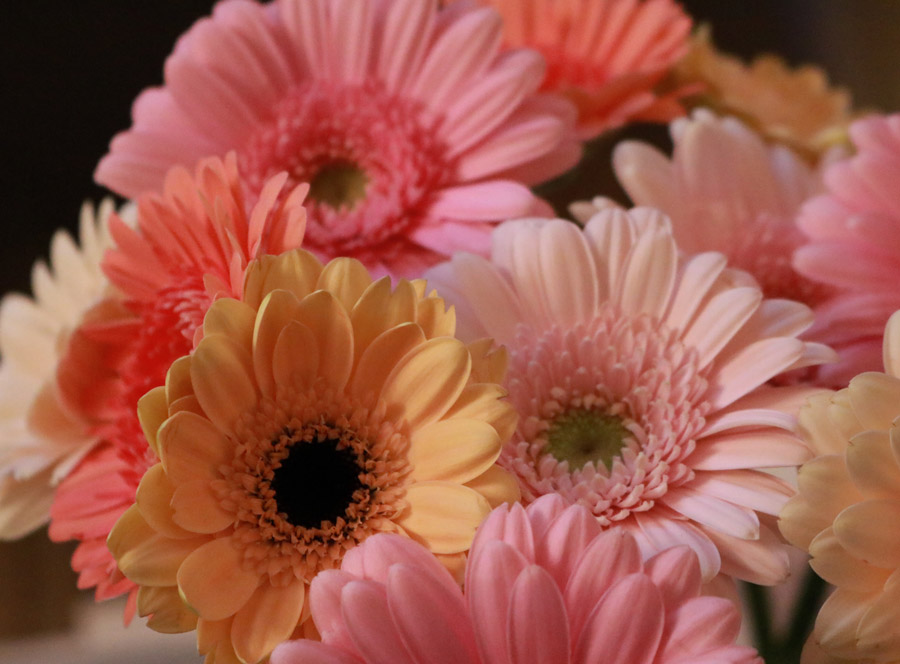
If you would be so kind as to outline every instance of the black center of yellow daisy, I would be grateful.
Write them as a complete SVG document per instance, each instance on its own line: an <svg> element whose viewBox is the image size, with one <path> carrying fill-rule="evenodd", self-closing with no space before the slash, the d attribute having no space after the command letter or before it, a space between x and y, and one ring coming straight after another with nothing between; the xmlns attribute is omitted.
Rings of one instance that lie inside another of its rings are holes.
<svg viewBox="0 0 900 664"><path fill-rule="evenodd" d="M631 435L619 417L592 410L574 409L561 414L553 420L547 432L547 444L543 450L560 461L567 461L571 470L582 469L588 462L601 463L609 469L613 460L621 451L627 438Z"/></svg>
<svg viewBox="0 0 900 664"><path fill-rule="evenodd" d="M286 514L288 521L295 526L306 528L318 528L325 522L335 523L338 518L345 516L346 509L352 502L354 492L363 486L359 478L360 469L356 460L356 456L349 447L339 447L340 441L335 438L314 442L298 442L291 446L289 454L275 471L271 484L279 512Z"/></svg>
<svg viewBox="0 0 900 664"><path fill-rule="evenodd" d="M351 209L361 200L365 197L368 178L365 172L355 163L344 160L337 160L322 166L311 179L310 184L309 197L318 203L327 205L335 209L344 208Z"/></svg>

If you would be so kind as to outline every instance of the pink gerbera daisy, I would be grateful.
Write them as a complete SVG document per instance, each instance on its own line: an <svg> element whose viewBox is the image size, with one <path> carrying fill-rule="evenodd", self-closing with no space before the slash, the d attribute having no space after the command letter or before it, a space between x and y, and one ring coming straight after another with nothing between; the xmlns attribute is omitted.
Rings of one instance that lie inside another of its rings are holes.
<svg viewBox="0 0 900 664"><path fill-rule="evenodd" d="M526 503L551 492L588 507L603 528L620 526L632 533L647 558L670 546L688 544L697 551L705 579L722 572L754 583L775 584L788 574L788 556L771 519L793 492L791 486L756 468L794 466L808 458L808 449L794 433L796 402L810 391L800 387L766 387L765 382L782 372L820 362L831 355L829 350L795 337L812 323L812 313L803 303L766 299L748 274L727 268L725 256L711 252L687 258L679 256L668 220L658 211L638 208L630 212L610 208L595 215L583 230L563 220L520 220L504 224L494 233L492 261L464 253L431 271L430 280L456 309L462 338L492 337L509 349L508 390L520 417L517 431L499 461L517 476Z"/></svg>
<svg viewBox="0 0 900 664"><path fill-rule="evenodd" d="M292 182L311 183L307 248L324 258L353 256L375 271L412 276L458 249L485 252L492 222L530 212L537 202L526 186L553 177L574 165L581 151L574 134L574 109L563 98L536 94L546 68L540 54L522 49L500 55L501 18L490 9L465 7L438 9L437 0L391 0L387 2L354 2L327 0L277 0L267 6L245 0L226 0L182 37L165 66L165 87L148 90L135 101L132 128L116 137L96 173L97 181L129 197L160 186L164 173L174 164L192 165L203 156L236 150L240 173L255 193L275 173L287 171Z"/></svg>
<svg viewBox="0 0 900 664"><path fill-rule="evenodd" d="M878 371L881 366L882 333L886 322L894 311L900 308L900 292L896 287L900 274L900 193L897 184L900 173L900 113L891 116L874 115L851 124L850 132L857 154L851 158L831 165L824 173L827 193L808 202L799 213L798 225L809 237L807 243L796 252L794 264L798 272L831 288L833 293L815 309L821 338L840 353L840 363L829 370L835 384L844 385L855 375L867 371Z"/></svg>
<svg viewBox="0 0 900 664"><path fill-rule="evenodd" d="M280 645L272 655L271 664L374 664L384 662L430 664L669 664L681 663L762 664L753 648L734 645L740 626L740 612L729 600L700 595L701 576L696 556L687 546L670 549L642 563L636 540L626 531L604 532L585 507L565 505L558 497L548 496L523 509L521 505L497 507L477 532L467 567L465 593L423 547L396 535L376 535L345 556L341 571L324 571L311 584L312 614L324 642L296 641Z"/></svg>
<svg viewBox="0 0 900 664"><path fill-rule="evenodd" d="M96 587L97 599L107 599L135 587L120 574L105 541L116 520L135 501L135 492L143 474L156 460L149 448L137 415L137 402L148 390L164 384L167 371L174 360L189 353L200 336L203 316L218 294L233 296L241 293L244 271L250 259L266 253L278 253L299 246L303 238L305 185L286 193L286 175L276 176L266 183L253 209L246 207L233 154L223 162L216 158L201 161L194 175L178 166L166 178L164 195L146 195L139 199L137 231L113 216L109 226L116 247L108 251L101 266L119 293L95 306L72 335L58 371L59 388L64 404L93 423L99 444L58 487L51 510L50 537L55 540L80 540L71 564L79 574L79 588ZM133 612L133 597L125 618Z"/></svg>

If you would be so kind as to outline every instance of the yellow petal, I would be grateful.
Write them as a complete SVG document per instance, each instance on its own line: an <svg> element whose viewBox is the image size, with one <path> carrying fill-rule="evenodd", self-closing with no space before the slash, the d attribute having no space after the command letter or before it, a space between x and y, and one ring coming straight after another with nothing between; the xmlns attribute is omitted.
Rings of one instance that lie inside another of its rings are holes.
<svg viewBox="0 0 900 664"><path fill-rule="evenodd" d="M853 378L849 385L849 397L854 411L864 429L889 429L893 421L900 413L900 379L874 372L867 372Z"/></svg>
<svg viewBox="0 0 900 664"><path fill-rule="evenodd" d="M147 470L141 480L136 492L135 502L148 525L159 533L168 537L178 539L197 536L195 532L187 531L173 521L173 511L171 505L174 488L167 476L163 464L156 464Z"/></svg>
<svg viewBox="0 0 900 664"><path fill-rule="evenodd" d="M205 620L222 620L237 613L251 597L260 580L256 571L244 571L242 551L236 546L231 537L223 537L208 542L191 553L178 568L177 583L183 599Z"/></svg>
<svg viewBox="0 0 900 664"><path fill-rule="evenodd" d="M883 360L886 373L892 376L900 378L900 313L896 312L889 318L885 328L883 344Z"/></svg>
<svg viewBox="0 0 900 664"><path fill-rule="evenodd" d="M170 403L186 396L193 395L194 393L190 375L191 360L191 356L184 356L175 360L170 367L167 373L165 387L166 399Z"/></svg>
<svg viewBox="0 0 900 664"><path fill-rule="evenodd" d="M388 376L393 369L406 354L425 341L425 335L416 323L406 323L385 331L369 344L360 358L350 386L350 393L360 398L369 393L379 394Z"/></svg>
<svg viewBox="0 0 900 664"><path fill-rule="evenodd" d="M258 395L253 373L253 364L247 349L241 347L234 341L222 335L209 335L201 340L193 354L190 370L194 391L204 411L212 422L223 432L230 432L239 417L256 407L258 402Z"/></svg>
<svg viewBox="0 0 900 664"><path fill-rule="evenodd" d="M848 507L838 515L834 522L834 531L841 545L852 555L878 567L893 568L900 566L900 528L895 524L900 524L900 501L894 500L877 499L864 501ZM873 524L882 524L874 528Z"/></svg>
<svg viewBox="0 0 900 664"><path fill-rule="evenodd" d="M175 489L171 501L173 512L172 520L184 529L197 533L212 534L223 530L234 523L235 515L222 507L221 500L214 491L213 484L207 480L194 480L180 485Z"/></svg>
<svg viewBox="0 0 900 664"><path fill-rule="evenodd" d="M846 460L849 476L865 498L889 498L900 499L900 469L892 452L891 437L888 431L871 430L856 435L851 440L846 453Z"/></svg>
<svg viewBox="0 0 900 664"><path fill-rule="evenodd" d="M517 481L513 475L504 469L495 465L488 469L485 473L466 483L466 486L478 492L486 498L492 509L504 503L512 504L521 500L521 492Z"/></svg>
<svg viewBox="0 0 900 664"><path fill-rule="evenodd" d="M276 385L297 386L301 388L309 387L315 382L319 366L319 352L316 338L311 330L305 325L295 321L288 324L279 335L272 354L272 376Z"/></svg>
<svg viewBox="0 0 900 664"><path fill-rule="evenodd" d="M363 292L372 284L372 279L364 265L356 259L341 257L331 261L324 267L316 285L316 290L326 290L332 293L347 311L351 311Z"/></svg>
<svg viewBox="0 0 900 664"><path fill-rule="evenodd" d="M506 389L494 383L474 383L466 386L457 401L446 414L447 418L456 417L482 420L491 424L498 433L502 442L507 442L512 436L515 431L518 420L518 414L509 402L501 399L507 395Z"/></svg>
<svg viewBox="0 0 900 664"><path fill-rule="evenodd" d="M168 417L165 388L161 386L151 390L139 399L137 408L138 418L144 435L151 449L158 458L157 433L161 425Z"/></svg>
<svg viewBox="0 0 900 664"><path fill-rule="evenodd" d="M170 417L180 412L190 412L206 419L206 415L196 397L192 394L177 399L169 403L168 412Z"/></svg>
<svg viewBox="0 0 900 664"><path fill-rule="evenodd" d="M275 256L263 256L249 263L245 277L243 302L257 310L266 296L271 292L278 289L291 291L299 300L313 291L322 269L322 265L315 256L304 250L294 250Z"/></svg>
<svg viewBox="0 0 900 664"><path fill-rule="evenodd" d="M882 588L890 573L888 570L876 567L848 553L840 544L832 528L829 527L816 536L810 545L811 560L810 565L815 572L828 583L856 591L877 592Z"/></svg>
<svg viewBox="0 0 900 664"><path fill-rule="evenodd" d="M159 587L141 586L138 591L137 600L138 615L142 617L150 616L146 625L157 632L169 634L182 633L196 629L198 618L182 601L175 586Z"/></svg>
<svg viewBox="0 0 900 664"><path fill-rule="evenodd" d="M493 465L501 452L501 442L494 428L482 421L469 419L454 418L439 421L416 430L412 435L409 456L413 469L414 481L438 480L465 483L480 475Z"/></svg>
<svg viewBox="0 0 900 664"><path fill-rule="evenodd" d="M471 360L468 351L459 340L448 337L441 337L424 342L401 359L386 380L381 395L388 407L390 415L403 418L414 429L440 419L456 401L465 386L470 374Z"/></svg>
<svg viewBox="0 0 900 664"><path fill-rule="evenodd" d="M216 621L199 618L197 625L197 645L199 654L206 654L215 649L217 644L224 641L230 642L230 638L231 626L233 622L233 616L225 619Z"/></svg>
<svg viewBox="0 0 900 664"><path fill-rule="evenodd" d="M250 348L256 316L256 310L244 303L230 298L222 298L212 303L205 315L203 323L204 337L213 334L222 334L237 341L242 347Z"/></svg>
<svg viewBox="0 0 900 664"><path fill-rule="evenodd" d="M265 584L257 589L251 598L235 616L231 631L231 640L236 654L243 662L254 663L269 655L276 645L290 638L299 621L304 604L305 594L305 587L302 581L297 580L284 587L274 587L269 584Z"/></svg>
<svg viewBox="0 0 900 664"><path fill-rule="evenodd" d="M262 303L257 317L253 334L252 351L254 375L262 393L271 396L275 394L275 383L273 373L273 358L275 345L283 329L296 320L300 305L299 301L293 293L283 290L277 290L268 294Z"/></svg>
<svg viewBox="0 0 900 664"><path fill-rule="evenodd" d="M325 291L317 291L301 301L297 320L311 330L316 340L319 354L319 375L327 385L341 391L349 379L354 360L354 342L353 329L348 312L333 295Z"/></svg>
<svg viewBox="0 0 900 664"><path fill-rule="evenodd" d="M465 486L447 482L423 482L410 485L405 496L409 506L398 520L398 524L411 536L424 544L435 553L450 554L465 551L470 547L476 529L491 510L489 503L481 494Z"/></svg>
<svg viewBox="0 0 900 664"><path fill-rule="evenodd" d="M857 633L858 640L857 645L861 655L885 660L884 655L889 653L889 658L895 662L900 654L900 631L896 628L900 620L900 576L895 572L886 584L881 592L861 619Z"/></svg>
<svg viewBox="0 0 900 664"><path fill-rule="evenodd" d="M175 485L199 479L212 480L221 478L220 466L231 463L234 455L234 445L208 419L189 412L179 412L167 420L160 429L158 436L160 456L170 481Z"/></svg>
<svg viewBox="0 0 900 664"><path fill-rule="evenodd" d="M414 288L408 281L402 280L398 283L396 290L392 292L389 277L383 277L370 285L362 295L352 310L351 317L357 358L373 340L386 330L408 322L415 322L416 316L417 297Z"/></svg>
<svg viewBox="0 0 900 664"><path fill-rule="evenodd" d="M508 361L508 353L505 347L495 347L492 338L483 338L467 345L473 361L472 378L473 382L482 383L503 383L506 376Z"/></svg>
<svg viewBox="0 0 900 664"><path fill-rule="evenodd" d="M416 321L422 328L428 339L440 336L454 336L456 329L456 316L454 307L447 308L445 301L438 297L429 297L419 301L416 313Z"/></svg>

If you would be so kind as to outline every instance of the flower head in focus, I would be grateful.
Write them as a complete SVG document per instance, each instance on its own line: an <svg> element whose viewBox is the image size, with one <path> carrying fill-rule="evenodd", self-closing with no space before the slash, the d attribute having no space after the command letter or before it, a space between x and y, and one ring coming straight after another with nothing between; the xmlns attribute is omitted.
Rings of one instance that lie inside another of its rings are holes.
<svg viewBox="0 0 900 664"><path fill-rule="evenodd" d="M830 295L816 307L818 337L840 352L840 362L833 367L824 368L838 385L843 385L859 372L880 370L881 361L882 330L894 310L900 309L900 294L895 286L900 275L900 192L896 185L900 172L900 113L888 116L873 115L852 124L850 131L856 155L828 166L824 174L827 192L806 202L799 214L797 223L808 238L795 254L794 265L797 272L830 288Z"/></svg>
<svg viewBox="0 0 900 664"><path fill-rule="evenodd" d="M202 156L236 151L240 174L254 193L273 175L286 170L292 183L310 182L309 221L305 246L324 259L340 256L356 257L376 272L412 277L456 250L486 252L490 227L498 220L534 212L537 202L526 186L554 177L574 165L581 153L574 132L574 109L561 97L536 94L544 73L543 59L533 51L521 50L500 54L501 18L490 9L463 7L440 9L436 0L392 0L388 2L353 2L326 0L277 0L267 6L244 0L225 0L181 38L165 67L166 86L145 91L134 103L132 128L114 138L96 173L97 181L127 196L159 188L166 170L177 163L191 167Z"/></svg>
<svg viewBox="0 0 900 664"><path fill-rule="evenodd" d="M588 139L632 121L666 122L685 113L678 99L687 91L679 87L664 95L658 94L655 89L688 50L692 20L674 0L482 0L494 8L504 17L504 42L511 47L527 47L537 49L548 62L543 90L562 93L574 102L579 111L578 128L582 139Z"/></svg>
<svg viewBox="0 0 900 664"><path fill-rule="evenodd" d="M780 529L791 543L810 553L812 570L836 588L820 610L808 649L819 649L832 660L865 663L900 661L900 641L896 627L900 617L898 590L900 575L900 411L900 312L891 317L884 332L884 373L869 372L855 376L844 390L810 399L799 414L804 436L817 456L799 469L799 494L788 502L781 514Z"/></svg>
<svg viewBox="0 0 900 664"><path fill-rule="evenodd" d="M795 466L808 458L807 448L794 433L794 409L809 390L801 387L770 387L765 384L779 373L822 361L823 349L795 337L812 323L812 312L801 303L766 299L747 273L727 268L725 256L712 252L680 257L667 219L659 211L637 208L630 212L612 208L597 213L582 229L561 220L520 220L503 223L494 234L492 261L464 254L432 270L428 279L455 305L463 339L491 336L511 353L506 385L520 417L516 433L501 455L501 464L517 476L526 503L552 493L589 508L603 528L622 527L632 533L647 558L670 546L687 544L697 551L705 579L720 572L757 583L774 584L786 577L789 559L772 521L793 489L757 468Z"/></svg>
<svg viewBox="0 0 900 664"><path fill-rule="evenodd" d="M459 566L477 527L494 505L519 498L514 480L494 464L516 423L513 408L502 399L503 354L487 353L483 343L469 348L454 337L454 317L435 294L425 295L425 282L400 280L392 292L388 277L374 282L360 262L345 257L322 266L312 254L299 250L276 257L264 257L249 267L242 301L224 298L212 304L203 322L203 337L192 354L173 363L164 386L148 392L138 407L146 435L159 460L142 478L134 505L118 520L108 542L124 574L142 587L137 607L158 631L183 631L197 626L199 650L215 663L260 661L297 630L309 634L307 586L321 571L336 567L347 552L375 532L401 533L420 542L449 566Z"/></svg>
<svg viewBox="0 0 900 664"><path fill-rule="evenodd" d="M105 200L96 212L88 203L82 208L79 227L79 247L65 231L55 233L50 248L50 265L38 261L32 272L33 299L19 294L5 295L0 306L0 351L3 361L0 371L0 391L3 403L0 413L0 539L17 539L47 522L54 487L72 468L96 441L90 420L68 406L60 394L56 381L59 360L64 353L70 336L88 310L110 290L109 282L99 267L103 253L111 243L107 223L114 210L112 200Z"/></svg>
<svg viewBox="0 0 900 664"><path fill-rule="evenodd" d="M496 508L477 533L466 570L465 596L445 571L416 544L392 535L377 535L347 555L341 569L324 573L314 580L311 589L312 615L322 635L322 643L297 641L280 645L273 654L271 664L299 664L312 661L333 664L373 664L377 662L480 664L671 664L687 662L727 662L731 664L762 664L754 649L734 644L740 625L740 611L727 599L700 595L701 577L696 555L686 546L669 549L644 562L633 536L622 530L604 532L586 507L565 505L558 496L545 496L525 509L520 505Z"/></svg>
<svg viewBox="0 0 900 664"><path fill-rule="evenodd" d="M57 488L51 512L50 538L57 540L75 539L81 541L72 561L81 588L96 587L97 599L105 599L135 588L123 578L104 542L117 518L133 503L137 486L146 469L156 461L137 420L137 400L150 389L162 385L172 361L190 352L200 334L204 314L216 296L239 294L248 260L260 254L281 252L299 246L303 238L305 185L284 193L286 175L271 178L252 207L245 202L233 155L223 161L216 158L201 161L194 174L178 166L168 174L163 195L147 194L137 201L137 226L133 229L114 216L109 225L115 246L106 253L101 266L117 292L96 304L71 336L57 373L59 391L69 408L91 423L91 432L100 443ZM134 593L126 618L133 610Z"/></svg>

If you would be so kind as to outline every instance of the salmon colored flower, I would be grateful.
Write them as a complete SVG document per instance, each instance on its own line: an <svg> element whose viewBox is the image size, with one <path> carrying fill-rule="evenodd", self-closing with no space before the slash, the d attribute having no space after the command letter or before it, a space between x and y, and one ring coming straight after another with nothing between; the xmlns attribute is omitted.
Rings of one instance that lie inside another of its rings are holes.
<svg viewBox="0 0 900 664"><path fill-rule="evenodd" d="M603 528L624 527L635 537L646 559L668 547L685 544L696 550L706 580L719 572L756 583L775 584L788 573L788 554L774 528L774 517L794 489L758 468L796 466L808 458L808 449L794 433L796 403L809 389L765 385L782 372L822 361L823 349L795 337L813 322L811 310L797 302L765 299L749 274L726 267L725 256L712 252L680 257L667 219L657 210L637 208L630 212L611 208L597 213L582 229L561 220L517 220L501 225L494 235L492 261L464 254L432 270L429 279L455 305L463 339L490 336L508 348L511 362L506 384L520 417L517 430L500 461L517 477L526 503L555 492L567 502L587 506Z"/></svg>
<svg viewBox="0 0 900 664"><path fill-rule="evenodd" d="M816 455L798 472L799 494L788 502L781 513L780 528L789 541L812 554L811 566L818 575L836 587L819 612L809 650L819 650L833 661L868 663L900 661L900 640L896 626L900 620L900 526L900 339L900 312L891 317L884 332L884 373L868 372L853 378L846 389L810 400L799 413L803 434Z"/></svg>
<svg viewBox="0 0 900 664"><path fill-rule="evenodd" d="M579 111L578 127L581 138L588 139L630 122L666 122L685 113L678 99L689 90L680 88L661 95L655 90L681 57L687 54L692 23L690 18L674 0L481 0L485 4L494 7L504 18L504 41L510 47L527 47L537 49L547 59L547 71L543 84L543 90L562 93L575 104Z"/></svg>
<svg viewBox="0 0 900 664"><path fill-rule="evenodd" d="M377 535L347 555L340 571L326 571L313 581L311 591L312 615L322 634L323 643L297 641L280 645L273 654L271 664L373 664L381 662L432 664L674 664L678 663L763 664L753 648L734 645L740 626L740 611L729 600L701 595L701 576L696 556L688 546L669 549L644 562L634 538L624 530L604 531L586 508L577 505L566 507L558 496L544 496L524 510L521 505L497 508L478 530L466 571L465 596L444 569L413 543L392 535Z"/></svg>
<svg viewBox="0 0 900 664"><path fill-rule="evenodd" d="M47 522L55 486L87 452L96 441L88 419L72 409L61 396L56 381L58 363L67 346L69 337L87 311L110 291L109 282L99 267L103 252L111 244L107 224L113 209L112 200L104 200L97 212L87 203L81 210L78 246L66 231L59 231L52 237L50 266L38 261L32 272L33 299L23 295L13 294L4 297L0 306L0 352L3 362L0 372L0 495L0 539L17 539Z"/></svg>
<svg viewBox="0 0 900 664"><path fill-rule="evenodd" d="M172 361L190 352L199 336L204 314L216 296L239 294L247 262L259 254L280 252L299 246L303 236L305 213L302 204L306 189L304 185L283 193L287 175L272 177L252 209L245 201L233 154L223 161L214 158L200 162L194 175L179 167L169 173L163 195L143 195L138 201L137 229L132 229L113 216L109 227L116 246L106 254L102 267L118 294L97 304L72 335L58 371L59 390L67 406L91 423L91 431L100 443L57 488L51 512L50 537L55 540L80 540L71 564L79 574L79 588L96 587L97 599L105 599L135 588L123 578L104 542L117 518L134 502L135 490L146 469L156 461L147 444L136 415L137 400L150 389L162 385ZM125 619L133 612L133 593Z"/></svg>
<svg viewBox="0 0 900 664"><path fill-rule="evenodd" d="M536 94L546 66L537 52L521 50L500 54L501 21L495 12L484 8L439 9L437 0L391 0L387 2L355 2L324 0L278 0L267 5L241 0L226 0L181 37L165 68L165 87L146 90L134 103L132 128L114 138L96 173L97 181L128 197L159 188L167 169L178 163L190 167L201 157L236 151L241 176L256 193L270 176L286 170L292 183L310 182L309 223L305 246L324 259L348 255L359 259L376 272L412 277L457 249L485 253L491 226L501 219L531 213L537 201L527 187L562 173L577 162L581 150L574 133L574 109L561 97Z"/></svg>
<svg viewBox="0 0 900 664"><path fill-rule="evenodd" d="M470 349L454 337L454 317L435 294L425 296L425 283L401 280L392 292L388 278L373 282L362 264L350 258L336 259L323 267L311 253L300 250L256 261L249 268L242 300L220 299L211 306L203 322L203 337L192 354L173 363L164 386L150 391L139 404L141 423L160 462L148 469L137 491L136 503L118 520L108 542L124 574L142 587L137 607L159 631L183 631L197 625L199 651L217 664L260 661L298 630L308 632L308 583L321 571L338 566L346 553L373 533L392 532L412 537L453 566L458 564L491 506L519 497L513 480L494 464L516 423L512 407L500 400L503 356L486 355L484 342Z"/></svg>

